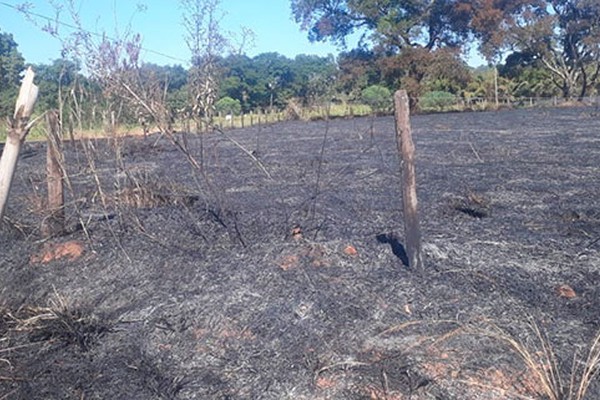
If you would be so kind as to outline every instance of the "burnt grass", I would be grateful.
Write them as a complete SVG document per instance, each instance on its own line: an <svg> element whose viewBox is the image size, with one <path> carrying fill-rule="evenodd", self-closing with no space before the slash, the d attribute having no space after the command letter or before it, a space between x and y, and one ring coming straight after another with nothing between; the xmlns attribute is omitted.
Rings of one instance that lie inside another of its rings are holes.
<svg viewBox="0 0 600 400"><path fill-rule="evenodd" d="M25 143L0 236L0 399L545 399L534 373L501 336L514 338L528 348L538 363L544 364L534 326L539 328L554 353L565 386L573 374L572 360L584 358L600 324L600 120L591 107L414 116L412 122L417 155L417 173L425 268L422 274L407 268L404 254L400 172L392 117L285 123L212 134L176 136L200 165L194 169L177 147L159 135L64 143L67 175L66 232L45 239L39 229L45 217L45 143ZM600 384L593 382L586 398L600 398Z"/></svg>

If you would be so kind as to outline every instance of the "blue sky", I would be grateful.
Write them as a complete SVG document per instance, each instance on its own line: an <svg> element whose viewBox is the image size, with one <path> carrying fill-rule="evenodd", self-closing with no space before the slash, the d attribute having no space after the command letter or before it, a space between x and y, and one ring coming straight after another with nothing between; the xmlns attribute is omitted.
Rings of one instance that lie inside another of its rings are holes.
<svg viewBox="0 0 600 400"><path fill-rule="evenodd" d="M138 32L143 36L143 47L174 57L169 59L150 52L141 53L144 61L160 64L184 64L189 58L189 51L183 38L185 33L181 20L182 11L177 0L75 0L86 29L99 33L105 32L109 35L116 36L115 25L122 32L130 23L132 32ZM221 24L224 31L241 32L242 25L249 28L255 33L254 46L246 49L246 53L250 56L265 52L275 51L289 57L302 53L322 55L337 54L340 50L330 44L308 42L306 31L302 32L292 18L289 0L221 0L221 8L224 14ZM24 0L0 0L0 30L12 34L27 62L38 63L46 63L60 57L61 46L59 41L37 27L18 11L6 5L19 6ZM53 18L56 13L47 0L28 1L34 6L33 12ZM73 22L64 10L60 20L67 23ZM136 12L138 4L144 4L147 9L142 12ZM61 33L68 33L71 29L61 26ZM49 21L37 19L42 26Z"/></svg>
<svg viewBox="0 0 600 400"><path fill-rule="evenodd" d="M98 33L106 32L110 36L119 36L129 25L131 30L142 35L144 48L170 56L164 57L148 51L142 53L142 61L160 64L186 64L190 57L189 51L184 40L185 29L182 25L182 10L178 0L74 0L86 29ZM312 43L307 39L307 35L292 18L289 0L221 0L221 8L224 14L221 24L224 31L241 32L241 26L249 27L255 34L254 46L246 49L246 53L251 56L261 53L273 51L291 58L298 54L315 54L323 56L339 53L340 49L328 43ZM13 34L21 52L28 63L47 63L60 57L61 43L40 28L49 21L35 18L40 26L36 26L21 13L13 8L25 2L25 0L0 0L0 30ZM28 0L34 6L30 11L52 18L57 14L48 0ZM66 9L59 18L62 22L73 23ZM62 25L59 30L63 36L72 30ZM145 11L137 13L139 3L145 5ZM66 0L53 0L66 4Z"/></svg>

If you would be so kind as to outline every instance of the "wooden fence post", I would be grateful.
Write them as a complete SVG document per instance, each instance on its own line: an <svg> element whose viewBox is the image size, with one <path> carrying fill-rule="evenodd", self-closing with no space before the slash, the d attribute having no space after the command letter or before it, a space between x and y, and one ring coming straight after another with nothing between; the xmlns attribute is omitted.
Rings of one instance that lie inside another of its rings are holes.
<svg viewBox="0 0 600 400"><path fill-rule="evenodd" d="M42 227L42 234L47 237L60 234L64 231L64 187L63 180L64 174L58 113L54 110L47 112L46 118L48 131L47 146L47 161L46 165L47 175L48 203L49 214L44 220Z"/></svg>
<svg viewBox="0 0 600 400"><path fill-rule="evenodd" d="M415 151L411 130L410 121L410 117L409 98L405 90L399 90L394 95L396 130L397 145L401 158L402 184L402 193L404 224L405 231L406 251L410 268L417 271L423 271L424 267L422 259L420 225L419 220L417 194L416 190Z"/></svg>
<svg viewBox="0 0 600 400"><path fill-rule="evenodd" d="M8 196L12 183L21 147L24 142L26 137L35 121L29 122L38 94L38 87L32 83L35 75L30 66L25 74L16 103L15 112L9 128L6 142L0 160L0 222L3 217Z"/></svg>

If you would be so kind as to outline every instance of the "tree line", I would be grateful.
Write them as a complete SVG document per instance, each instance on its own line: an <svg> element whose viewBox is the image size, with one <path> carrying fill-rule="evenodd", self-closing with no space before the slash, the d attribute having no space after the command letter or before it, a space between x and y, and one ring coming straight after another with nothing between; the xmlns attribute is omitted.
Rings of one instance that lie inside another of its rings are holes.
<svg viewBox="0 0 600 400"><path fill-rule="evenodd" d="M350 36L361 34L357 47L332 56L299 55L291 59L277 53L265 53L250 57L241 52L225 51L225 40L212 18L206 22L203 17L214 15L219 0L184 0L192 12L185 22L190 35L187 42L193 55L191 66L147 64L134 59L137 82L155 82L152 101L161 95L166 107L165 115L189 111L189 105L217 112L233 114L258 110L280 110L290 106L308 107L329 102L365 102L376 108L385 108L391 91L401 87L407 90L415 107L435 106L453 100L562 96L567 100L597 94L600 69L600 2L593 0L443 0L387 1L291 0L292 14L311 40L345 44ZM115 75L129 73L121 66L106 67L111 50L114 54L140 45L135 36L125 43L98 43L95 59L85 61L69 57L34 66L40 86L39 109L78 106L78 115L70 118L96 122L117 116L120 120L135 121L153 105L123 81L118 82L119 94L106 83ZM10 33L0 31L0 116L10 115L13 100L26 63ZM487 66L474 69L466 65L464 53L475 45L487 61ZM124 107L122 99L132 96L139 107ZM81 73L84 66L93 69L92 74ZM194 32L209 32L204 37L194 37Z"/></svg>
<svg viewBox="0 0 600 400"><path fill-rule="evenodd" d="M425 102L439 100L444 94L463 99L483 98L492 99L495 93L494 72L490 67L471 68L453 51L437 51L422 58L403 59L398 63L395 57L367 49L354 49L334 56L299 55L292 59L277 53L264 53L253 57L237 54L218 59L219 83L217 100L215 106L218 112L234 114L259 110L282 110L292 102L302 107L309 107L328 102L366 102L382 108L377 102L389 97L389 93L402 85L412 87L411 95L423 98ZM101 120L110 100L106 98L101 86L91 77L85 75L77 62L58 58L51 63L34 65L40 87L39 110L58 108L62 98L77 96L89 119ZM512 54L499 67L499 95L504 98L527 97L548 97L562 94L547 70L520 54ZM11 113L21 74L27 63L18 51L18 46L10 34L0 32L0 114L5 117ZM156 79L165 84L168 104L173 111L184 109L190 100L190 69L179 65L159 65L142 63L139 72L147 79ZM406 72L419 66L419 82L410 86L411 80L405 78ZM121 116L127 120L135 120L136 115L129 110L121 110ZM377 96L369 95L378 90L381 94Z"/></svg>
<svg viewBox="0 0 600 400"><path fill-rule="evenodd" d="M596 0L413 0L409 1L391 0L291 0L293 15L312 41L330 41L343 44L351 34L362 33L362 44L375 50L388 68L395 72L390 75L396 86L402 86L416 97L428 89L428 81L435 80L440 67L453 61L460 63L460 55L474 45L490 64L495 66L505 59L502 66L507 86L513 86L513 92L541 95L557 92L566 99L581 98L596 91L600 67L600 3ZM441 83L450 78L441 75Z"/></svg>

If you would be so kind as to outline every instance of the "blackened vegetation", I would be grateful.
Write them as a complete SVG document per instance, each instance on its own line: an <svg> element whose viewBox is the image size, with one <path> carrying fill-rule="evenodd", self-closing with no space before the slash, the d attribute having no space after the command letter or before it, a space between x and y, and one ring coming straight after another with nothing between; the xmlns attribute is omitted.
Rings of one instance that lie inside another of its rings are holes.
<svg viewBox="0 0 600 400"><path fill-rule="evenodd" d="M203 169L194 168L165 142L154 137L84 141L64 147L69 181L65 189L65 234L48 240L42 240L45 150L42 143L26 144L0 234L0 398L15 399L395 399L432 399L521 398L545 398L525 363L501 341L481 333L493 323L524 344L536 343L529 317L538 323L552 345L567 383L574 354L586 346L600 327L599 265L600 227L597 133L600 123L577 109L438 115L412 118L426 273L419 275L406 268L400 195L400 178L392 118L367 119L339 120L323 123L290 122L261 128L259 159L273 179L269 179L250 157L219 134L187 137L190 150ZM257 150L255 128L228 133L249 151ZM587 399L600 398L598 382L592 383Z"/></svg>
<svg viewBox="0 0 600 400"><path fill-rule="evenodd" d="M60 343L66 345L77 345L81 351L87 351L94 345L97 340L110 331L111 325L95 316L87 314L80 310L69 310L67 309L57 310L50 308L31 308L33 309L24 310L23 315L24 320L20 321L29 332L28 337L31 342L39 342L48 341ZM35 321L29 326L28 321Z"/></svg>
<svg viewBox="0 0 600 400"><path fill-rule="evenodd" d="M475 193L469 191L466 195L458 199L454 200L452 206L455 210L474 218L485 218L490 216L490 212L491 206L488 201L483 195Z"/></svg>

